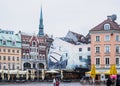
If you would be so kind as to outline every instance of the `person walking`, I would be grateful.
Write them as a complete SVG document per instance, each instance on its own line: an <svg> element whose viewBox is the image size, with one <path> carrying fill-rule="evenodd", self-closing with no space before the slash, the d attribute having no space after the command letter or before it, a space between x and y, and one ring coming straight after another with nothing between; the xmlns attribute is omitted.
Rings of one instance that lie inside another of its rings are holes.
<svg viewBox="0 0 120 86"><path fill-rule="evenodd" d="M116 81L116 86L120 86L120 77L119 75Z"/></svg>
<svg viewBox="0 0 120 86"><path fill-rule="evenodd" d="M110 77L107 79L106 85L109 86L113 85L112 84L112 81Z"/></svg>
<svg viewBox="0 0 120 86"><path fill-rule="evenodd" d="M56 81L56 86L59 86L60 83L58 79Z"/></svg>
<svg viewBox="0 0 120 86"><path fill-rule="evenodd" d="M56 86L56 80L57 79L53 78L53 86Z"/></svg>

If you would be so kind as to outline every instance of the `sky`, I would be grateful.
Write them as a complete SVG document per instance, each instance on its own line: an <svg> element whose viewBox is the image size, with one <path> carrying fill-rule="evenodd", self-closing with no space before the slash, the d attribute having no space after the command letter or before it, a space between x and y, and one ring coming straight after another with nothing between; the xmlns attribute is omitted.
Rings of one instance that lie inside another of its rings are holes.
<svg viewBox="0 0 120 86"><path fill-rule="evenodd" d="M90 29L91 29L97 25L102 22L106 19L108 15L116 14L117 15L117 19L116 21L119 25L120 23L120 0L0 0L0 28L6 30L12 30L16 33L20 30L23 32L34 34L38 34L39 22L41 5L42 5L43 17L44 29L44 33L49 34L47 35L52 35L55 37L62 37L66 35L68 31L72 31L81 34L86 35L88 34Z"/></svg>

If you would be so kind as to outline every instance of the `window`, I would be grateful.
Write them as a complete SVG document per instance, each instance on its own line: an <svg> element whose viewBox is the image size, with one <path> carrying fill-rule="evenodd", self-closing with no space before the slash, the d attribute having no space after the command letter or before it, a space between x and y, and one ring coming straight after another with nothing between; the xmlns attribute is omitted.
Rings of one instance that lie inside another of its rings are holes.
<svg viewBox="0 0 120 86"><path fill-rule="evenodd" d="M99 65L100 63L100 58L96 58L96 65Z"/></svg>
<svg viewBox="0 0 120 86"><path fill-rule="evenodd" d="M105 35L105 41L110 41L110 35Z"/></svg>
<svg viewBox="0 0 120 86"><path fill-rule="evenodd" d="M19 66L17 66L17 69L19 69Z"/></svg>
<svg viewBox="0 0 120 86"><path fill-rule="evenodd" d="M119 35L116 35L116 36L115 40L118 41L119 41Z"/></svg>
<svg viewBox="0 0 120 86"><path fill-rule="evenodd" d="M12 50L13 53L15 53L15 50Z"/></svg>
<svg viewBox="0 0 120 86"><path fill-rule="evenodd" d="M14 70L15 69L15 65L13 63L12 65L12 69Z"/></svg>
<svg viewBox="0 0 120 86"><path fill-rule="evenodd" d="M100 40L100 36L96 36L96 42L99 42Z"/></svg>
<svg viewBox="0 0 120 86"><path fill-rule="evenodd" d="M110 45L105 45L105 53L110 53Z"/></svg>
<svg viewBox="0 0 120 86"><path fill-rule="evenodd" d="M8 52L10 52L10 49L8 49Z"/></svg>
<svg viewBox="0 0 120 86"><path fill-rule="evenodd" d="M110 30L110 24L106 23L108 24L104 24L104 30Z"/></svg>
<svg viewBox="0 0 120 86"><path fill-rule="evenodd" d="M82 50L82 48L79 48L80 53Z"/></svg>
<svg viewBox="0 0 120 86"><path fill-rule="evenodd" d="M100 47L96 47L96 53L100 53Z"/></svg>
<svg viewBox="0 0 120 86"><path fill-rule="evenodd" d="M19 57L17 57L17 61L19 61Z"/></svg>
<svg viewBox="0 0 120 86"><path fill-rule="evenodd" d="M6 52L6 49L3 49L3 52Z"/></svg>
<svg viewBox="0 0 120 86"><path fill-rule="evenodd" d="M3 45L6 45L6 40L3 40Z"/></svg>
<svg viewBox="0 0 120 86"><path fill-rule="evenodd" d="M6 68L5 64L3 67L4 71Z"/></svg>
<svg viewBox="0 0 120 86"><path fill-rule="evenodd" d="M8 61L10 61L10 56L8 56Z"/></svg>
<svg viewBox="0 0 120 86"><path fill-rule="evenodd" d="M90 51L90 47L88 47L87 50Z"/></svg>
<svg viewBox="0 0 120 86"><path fill-rule="evenodd" d="M10 63L8 63L8 69L10 69Z"/></svg>
<svg viewBox="0 0 120 86"><path fill-rule="evenodd" d="M35 48L36 43L34 42L32 42L32 46L34 46Z"/></svg>
<svg viewBox="0 0 120 86"><path fill-rule="evenodd" d="M109 65L109 58L105 58L105 64L108 65Z"/></svg>
<svg viewBox="0 0 120 86"><path fill-rule="evenodd" d="M14 55L12 59L14 62L15 58Z"/></svg>
<svg viewBox="0 0 120 86"><path fill-rule="evenodd" d="M82 56L79 56L79 60L82 60Z"/></svg>
<svg viewBox="0 0 120 86"><path fill-rule="evenodd" d="M118 46L116 46L116 53L120 53L120 47Z"/></svg>
<svg viewBox="0 0 120 86"><path fill-rule="evenodd" d="M17 50L17 53L19 53L19 50Z"/></svg>
<svg viewBox="0 0 120 86"><path fill-rule="evenodd" d="M119 58L116 58L116 65L119 65Z"/></svg>
<svg viewBox="0 0 120 86"><path fill-rule="evenodd" d="M0 64L0 70L1 68L1 62Z"/></svg>
<svg viewBox="0 0 120 86"><path fill-rule="evenodd" d="M12 45L15 46L16 42L14 41L13 40Z"/></svg>
<svg viewBox="0 0 120 86"><path fill-rule="evenodd" d="M6 56L3 56L3 60L6 60Z"/></svg>

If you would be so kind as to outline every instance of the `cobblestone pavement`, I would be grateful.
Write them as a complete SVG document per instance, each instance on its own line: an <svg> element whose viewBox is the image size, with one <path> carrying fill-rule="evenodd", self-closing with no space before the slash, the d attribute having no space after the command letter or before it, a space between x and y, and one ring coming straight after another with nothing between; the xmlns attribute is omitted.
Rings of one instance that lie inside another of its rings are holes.
<svg viewBox="0 0 120 86"><path fill-rule="evenodd" d="M30 82L26 83L0 83L0 86L9 86L7 85L12 86L53 86L52 82ZM60 86L106 86L104 85L85 85L81 84L78 82L71 82L67 83L66 81L66 83L62 82L61 81Z"/></svg>

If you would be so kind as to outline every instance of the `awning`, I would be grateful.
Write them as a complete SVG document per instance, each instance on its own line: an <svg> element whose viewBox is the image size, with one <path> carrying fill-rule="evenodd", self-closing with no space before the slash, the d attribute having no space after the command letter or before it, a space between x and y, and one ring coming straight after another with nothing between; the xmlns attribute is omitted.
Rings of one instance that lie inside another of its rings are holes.
<svg viewBox="0 0 120 86"><path fill-rule="evenodd" d="M106 70L108 71L103 72L103 74L108 74L109 75L110 74L110 70ZM119 74L118 70L117 73Z"/></svg>
<svg viewBox="0 0 120 86"><path fill-rule="evenodd" d="M48 71L44 72L46 73L60 73L58 71L54 70L50 70Z"/></svg>
<svg viewBox="0 0 120 86"><path fill-rule="evenodd" d="M9 71L9 74L13 74L17 74L17 71L19 71L19 74L26 74L27 71L17 70L1 70L0 71L1 74L2 72L3 71L3 73L4 73L8 74L8 71Z"/></svg>
<svg viewBox="0 0 120 86"><path fill-rule="evenodd" d="M91 71L87 71L89 72L85 72L85 74L91 74ZM102 73L96 70L96 74L100 74Z"/></svg>

